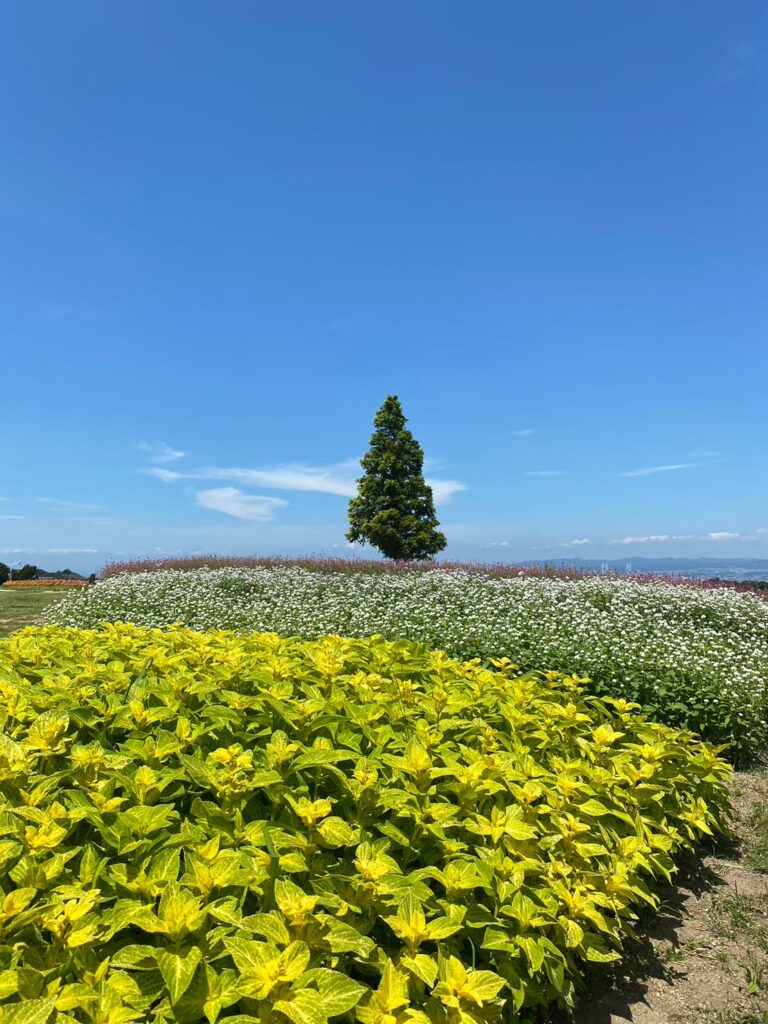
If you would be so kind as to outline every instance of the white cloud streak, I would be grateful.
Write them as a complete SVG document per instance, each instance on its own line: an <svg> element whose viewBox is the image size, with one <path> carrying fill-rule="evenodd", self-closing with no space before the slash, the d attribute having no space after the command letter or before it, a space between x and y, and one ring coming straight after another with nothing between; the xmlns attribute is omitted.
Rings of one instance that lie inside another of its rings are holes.
<svg viewBox="0 0 768 1024"><path fill-rule="evenodd" d="M649 476L663 473L672 472L695 467L712 464L715 460L708 460L685 463L669 464L650 467L629 471L621 472L621 477L638 477Z"/></svg>
<svg viewBox="0 0 768 1024"><path fill-rule="evenodd" d="M327 467L318 467L301 464L286 464L270 468L223 467L211 466L184 472L153 466L146 469L146 473L166 483L174 483L180 480L224 481L243 486L302 492L323 493L351 499L357 492L357 478L361 472L358 460L347 460ZM429 478L426 482L431 486L436 503L446 505L454 495L467 489L460 481Z"/></svg>
<svg viewBox="0 0 768 1024"><path fill-rule="evenodd" d="M16 547L18 548L0 548L0 554L23 554L28 555L51 554L97 554L99 549L85 548L55 548L41 549Z"/></svg>
<svg viewBox="0 0 768 1024"><path fill-rule="evenodd" d="M511 431L511 435L519 437L530 436L534 434L534 430L529 428L523 429L517 429Z"/></svg>
<svg viewBox="0 0 768 1024"><path fill-rule="evenodd" d="M69 516L62 518L61 522L84 523L94 526L105 526L115 524L116 520L108 517L92 516Z"/></svg>
<svg viewBox="0 0 768 1024"><path fill-rule="evenodd" d="M257 486L280 490L326 493L350 498L357 492L353 477L343 471L346 465L323 467L313 467L300 464L289 464L268 469L225 468L211 467L199 471L199 478L230 480L249 486Z"/></svg>
<svg viewBox="0 0 768 1024"><path fill-rule="evenodd" d="M753 539L752 535L726 531L714 531L704 534L629 536L610 541L611 544L618 544L622 545L687 541L708 541L719 542L733 540L749 540Z"/></svg>
<svg viewBox="0 0 768 1024"><path fill-rule="evenodd" d="M146 474L161 480L166 483L171 483L183 478L184 474L155 466L145 470Z"/></svg>
<svg viewBox="0 0 768 1024"><path fill-rule="evenodd" d="M197 493L196 500L198 505L203 508L221 512L239 519L251 521L268 521L272 519L274 512L277 508L287 506L287 502L279 498L251 495L246 494L235 487L225 487L205 490Z"/></svg>
<svg viewBox="0 0 768 1024"><path fill-rule="evenodd" d="M139 450L145 452L149 460L155 464L164 464L176 461L184 457L186 453L173 447L162 441L154 442L147 442L141 441L134 446Z"/></svg>
<svg viewBox="0 0 768 1024"><path fill-rule="evenodd" d="M564 475L564 470L545 469L547 470L537 470L524 472L526 476L539 477L555 477Z"/></svg>
<svg viewBox="0 0 768 1024"><path fill-rule="evenodd" d="M431 487L435 503L439 505L447 505L455 494L466 490L466 486L458 481L446 480L426 479L426 483Z"/></svg>
<svg viewBox="0 0 768 1024"><path fill-rule="evenodd" d="M75 502L56 498L44 497L36 497L35 501L48 506L55 511L69 511L92 510L98 510L102 508L100 505Z"/></svg>
<svg viewBox="0 0 768 1024"><path fill-rule="evenodd" d="M94 554L98 553L98 549L88 548L76 548L50 548L44 553L53 554Z"/></svg>
<svg viewBox="0 0 768 1024"><path fill-rule="evenodd" d="M626 545L633 544L642 544L656 542L685 541L696 539L694 535L649 535L645 536L628 536L613 540L609 543L616 544Z"/></svg>

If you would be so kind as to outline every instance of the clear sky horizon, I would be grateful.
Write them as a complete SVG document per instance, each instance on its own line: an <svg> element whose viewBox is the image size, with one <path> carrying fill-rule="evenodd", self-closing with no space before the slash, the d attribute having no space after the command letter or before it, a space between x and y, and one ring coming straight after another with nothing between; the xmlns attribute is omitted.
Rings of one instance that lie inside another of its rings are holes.
<svg viewBox="0 0 768 1024"><path fill-rule="evenodd" d="M768 557L766 388L768 303L768 8L764 2L484 4L166 2L158 4L41 0L0 9L2 442L0 446L0 560L89 570L112 558L204 551L265 554L345 554L346 505L377 409L388 393L397 393L427 459L450 558L483 560L686 556Z"/></svg>

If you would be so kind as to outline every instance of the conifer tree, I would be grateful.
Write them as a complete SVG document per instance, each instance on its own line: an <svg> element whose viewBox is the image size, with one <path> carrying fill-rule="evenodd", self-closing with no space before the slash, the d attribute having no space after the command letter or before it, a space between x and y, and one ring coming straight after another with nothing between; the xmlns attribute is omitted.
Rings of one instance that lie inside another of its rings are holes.
<svg viewBox="0 0 768 1024"><path fill-rule="evenodd" d="M365 474L358 479L358 495L350 501L348 515L350 528L346 536L349 541L370 543L387 558L395 560L427 560L446 546L446 538L438 529L432 490L423 478L423 451L409 430L405 428L406 421L398 396L388 396L376 415L369 449L360 462Z"/></svg>

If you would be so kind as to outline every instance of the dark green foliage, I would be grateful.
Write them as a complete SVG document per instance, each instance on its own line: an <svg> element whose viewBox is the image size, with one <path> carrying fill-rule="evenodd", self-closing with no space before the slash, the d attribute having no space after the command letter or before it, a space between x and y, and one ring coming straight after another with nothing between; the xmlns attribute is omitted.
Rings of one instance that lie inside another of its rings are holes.
<svg viewBox="0 0 768 1024"><path fill-rule="evenodd" d="M0 585L12 578L16 581L23 581L49 579L60 579L81 580L86 578L68 568L61 571L45 571L34 565L28 563L12 571L7 564L0 562Z"/></svg>
<svg viewBox="0 0 768 1024"><path fill-rule="evenodd" d="M39 571L37 566L30 564L25 564L18 570L13 572L13 579L19 581L24 581L36 579Z"/></svg>
<svg viewBox="0 0 768 1024"><path fill-rule="evenodd" d="M68 568L60 571L45 571L35 567L35 579L53 579L82 580L86 578L75 571Z"/></svg>
<svg viewBox="0 0 768 1024"><path fill-rule="evenodd" d="M438 529L432 491L423 478L423 451L409 430L405 429L406 420L398 397L389 395L376 415L369 450L360 462L365 474L358 480L358 495L350 501L347 539L353 542L367 542L375 547L387 558L395 560L423 560L431 558L446 546L446 538Z"/></svg>

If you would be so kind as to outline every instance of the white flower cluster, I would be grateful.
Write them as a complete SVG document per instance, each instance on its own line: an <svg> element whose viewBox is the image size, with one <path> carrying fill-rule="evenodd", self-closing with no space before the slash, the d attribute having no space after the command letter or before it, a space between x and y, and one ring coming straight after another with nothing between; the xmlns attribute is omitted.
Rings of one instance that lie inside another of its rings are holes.
<svg viewBox="0 0 768 1024"><path fill-rule="evenodd" d="M506 656L522 666L557 669L590 676L602 689L637 699L661 710L662 716L753 750L763 741L768 700L768 601L727 590L611 579L496 578L455 570L424 573L324 574L297 568L269 567L156 571L110 577L84 592L73 593L48 611L47 620L56 624L88 627L103 621L123 621L158 627L179 622L196 629L264 630L310 638L323 635L406 637L461 658Z"/></svg>

